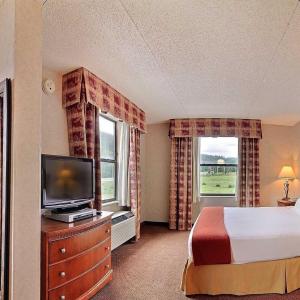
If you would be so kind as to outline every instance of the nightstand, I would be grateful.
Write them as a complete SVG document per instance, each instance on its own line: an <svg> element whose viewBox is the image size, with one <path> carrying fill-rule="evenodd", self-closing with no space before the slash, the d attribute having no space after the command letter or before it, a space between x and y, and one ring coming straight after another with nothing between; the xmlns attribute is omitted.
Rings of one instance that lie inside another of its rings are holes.
<svg viewBox="0 0 300 300"><path fill-rule="evenodd" d="M295 206L296 201L292 199L287 200L281 199L277 201L278 206Z"/></svg>

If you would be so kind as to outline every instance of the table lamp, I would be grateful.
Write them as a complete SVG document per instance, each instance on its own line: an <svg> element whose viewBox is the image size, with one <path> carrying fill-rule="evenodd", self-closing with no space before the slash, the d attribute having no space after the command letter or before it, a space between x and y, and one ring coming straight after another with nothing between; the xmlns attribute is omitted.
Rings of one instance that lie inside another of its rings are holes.
<svg viewBox="0 0 300 300"><path fill-rule="evenodd" d="M295 179L295 174L292 167L287 165L286 165L284 166L283 166L279 175L279 178L285 180L284 184L284 188L285 198L284 196L283 200L287 200L289 199L288 195L289 191L289 181Z"/></svg>

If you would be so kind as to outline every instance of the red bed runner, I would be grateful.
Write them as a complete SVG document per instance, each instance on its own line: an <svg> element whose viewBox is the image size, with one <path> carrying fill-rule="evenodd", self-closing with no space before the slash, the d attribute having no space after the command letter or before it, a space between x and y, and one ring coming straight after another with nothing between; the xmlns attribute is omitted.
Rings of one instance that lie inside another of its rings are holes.
<svg viewBox="0 0 300 300"><path fill-rule="evenodd" d="M202 209L202 210L194 226L192 238L192 248L194 264L196 266L200 265L219 264L229 264L231 261L231 254L230 239L227 233L224 223L224 207L206 207Z"/></svg>

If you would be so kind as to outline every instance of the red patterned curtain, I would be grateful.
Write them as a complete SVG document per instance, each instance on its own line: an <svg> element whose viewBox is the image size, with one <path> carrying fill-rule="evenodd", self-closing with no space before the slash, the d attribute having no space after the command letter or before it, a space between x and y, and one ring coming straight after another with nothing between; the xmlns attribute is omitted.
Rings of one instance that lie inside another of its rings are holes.
<svg viewBox="0 0 300 300"><path fill-rule="evenodd" d="M102 112L109 113L116 118L124 121L144 133L146 130L146 119L145 112L142 110L131 101L125 97L104 81L91 72L84 68L80 68L63 75L63 106L66 108L82 101L89 103L99 108Z"/></svg>
<svg viewBox="0 0 300 300"><path fill-rule="evenodd" d="M98 108L89 103L83 102L79 103L66 108L68 128L69 140L70 155L80 157L84 157L93 158L95 161L95 207L99 210L101 210L101 205L100 160L100 149L99 126L99 113Z"/></svg>
<svg viewBox="0 0 300 300"><path fill-rule="evenodd" d="M192 225L192 208L191 210L192 202L192 137L188 137L184 138L171 138L171 167L170 190L169 217L169 229L186 230L191 229Z"/></svg>
<svg viewBox="0 0 300 300"><path fill-rule="evenodd" d="M238 119L216 118L197 118L193 119L171 119L170 122L169 134L170 138L177 137L237 137L256 138L261 139L262 135L261 121L253 119Z"/></svg>
<svg viewBox="0 0 300 300"><path fill-rule="evenodd" d="M115 89L85 68L80 68L63 75L63 105L66 109L67 113L69 138L70 150L70 154L76 156L90 157L95 159L96 169L96 176L95 180L96 188L96 195L95 204L98 209L101 209L100 145L99 134L99 120L98 115L99 111L110 113L116 118L124 121L131 126L130 153L129 171L130 173L130 194L132 210L136 216L137 224L137 239L140 235L140 210L141 203L140 170L140 134L146 131L146 123L145 112L128 99L122 95Z"/></svg>
<svg viewBox="0 0 300 300"><path fill-rule="evenodd" d="M260 140L256 138L240 138L239 149L239 205L243 207L248 206L259 206L260 202L260 177L259 172L259 144Z"/></svg>
<svg viewBox="0 0 300 300"><path fill-rule="evenodd" d="M191 211L193 183L192 182L192 137L236 137L240 138L239 187L239 202L240 206L255 206L259 205L260 199L259 164L259 142L262 137L261 120L245 119L207 118L196 118L192 119L170 119L169 135L171 142L171 167L170 190L169 223L170 229L187 230L191 228Z"/></svg>
<svg viewBox="0 0 300 300"><path fill-rule="evenodd" d="M129 164L130 196L131 209L134 214L136 218L136 240L140 239L140 229L141 207L141 181L140 158L140 132L138 129L131 127L130 129Z"/></svg>

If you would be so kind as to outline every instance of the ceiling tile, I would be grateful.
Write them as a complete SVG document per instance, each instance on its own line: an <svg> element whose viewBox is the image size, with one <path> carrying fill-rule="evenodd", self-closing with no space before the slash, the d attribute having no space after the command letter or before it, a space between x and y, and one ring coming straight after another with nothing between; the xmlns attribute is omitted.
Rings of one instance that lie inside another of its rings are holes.
<svg viewBox="0 0 300 300"><path fill-rule="evenodd" d="M148 123L160 122L177 117L233 117L262 118L263 122L291 125L300 120L300 108L299 104L300 84L297 82L300 74L300 7L295 10L298 0L251 0L245 1L229 0L225 1L213 0L138 0L103 1L89 0L51 0L44 5L44 63L48 68L61 72L65 72L80 66L90 69L144 109L147 114Z"/></svg>

